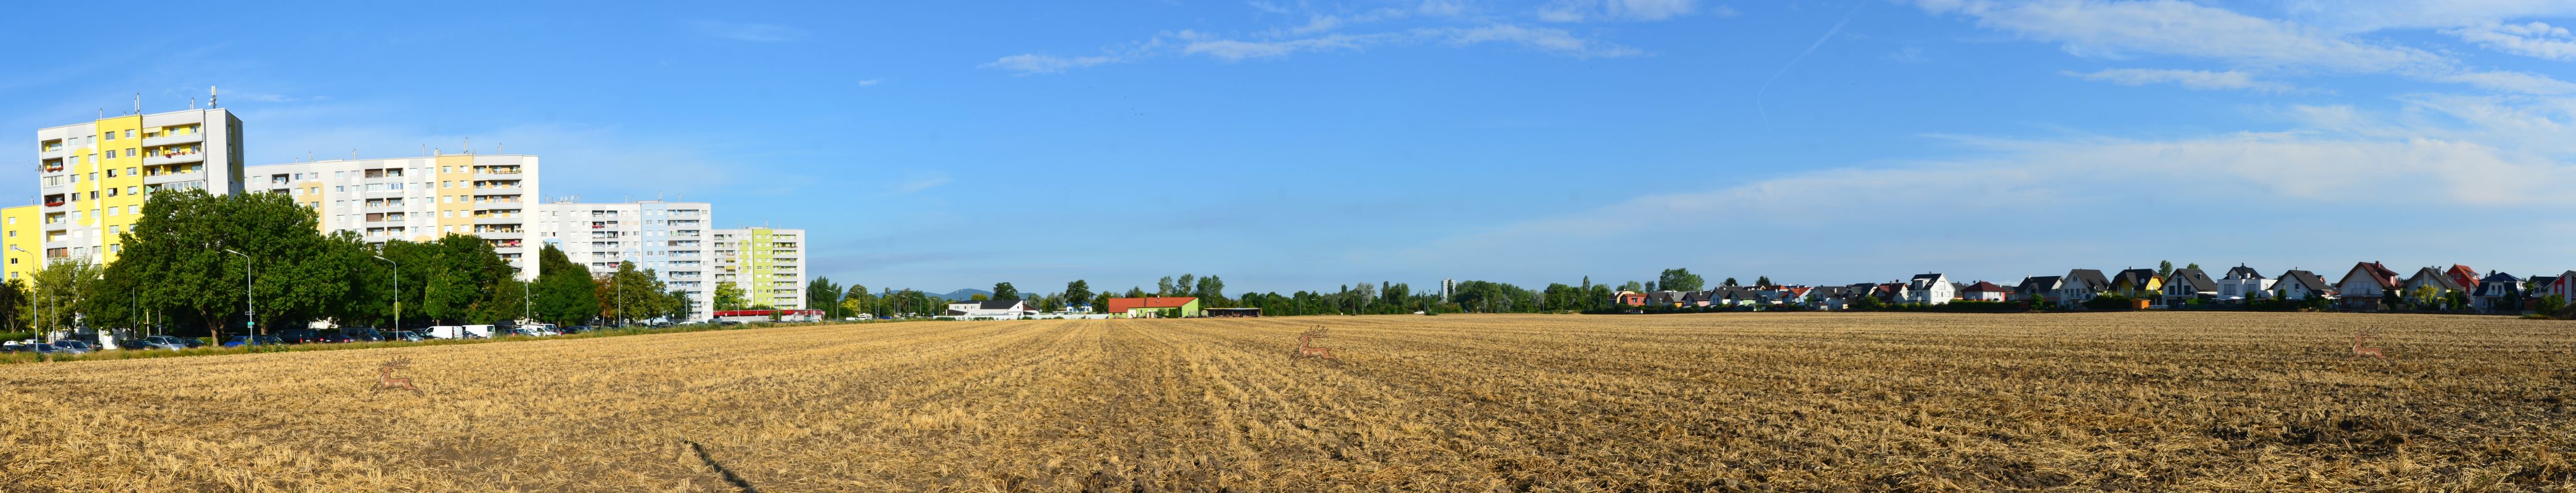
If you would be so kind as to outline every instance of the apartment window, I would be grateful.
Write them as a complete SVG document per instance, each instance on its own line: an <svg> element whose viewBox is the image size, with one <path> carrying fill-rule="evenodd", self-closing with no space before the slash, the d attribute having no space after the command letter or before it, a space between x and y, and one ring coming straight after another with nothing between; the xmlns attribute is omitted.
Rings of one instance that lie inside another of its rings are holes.
<svg viewBox="0 0 2576 493"><path fill-rule="evenodd" d="M111 131L105 135L105 140L117 140L118 136L115 132Z"/></svg>
<svg viewBox="0 0 2576 493"><path fill-rule="evenodd" d="M88 174L90 180L95 181L99 178L97 172L92 172Z"/></svg>
<svg viewBox="0 0 2576 493"><path fill-rule="evenodd" d="M134 130L129 129L123 131L125 138L132 138L134 135Z"/></svg>
<svg viewBox="0 0 2576 493"><path fill-rule="evenodd" d="M334 171L334 178L345 178L345 171Z"/></svg>

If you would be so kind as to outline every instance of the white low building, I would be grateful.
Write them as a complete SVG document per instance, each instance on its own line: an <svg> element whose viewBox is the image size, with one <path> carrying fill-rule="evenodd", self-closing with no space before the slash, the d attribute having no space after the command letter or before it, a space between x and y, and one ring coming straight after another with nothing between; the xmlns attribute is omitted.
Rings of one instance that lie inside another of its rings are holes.
<svg viewBox="0 0 2576 493"><path fill-rule="evenodd" d="M952 302L948 306L948 310L945 316L962 320L1016 320L1024 317L1029 310L1026 302L1021 300L981 300L975 301Z"/></svg>

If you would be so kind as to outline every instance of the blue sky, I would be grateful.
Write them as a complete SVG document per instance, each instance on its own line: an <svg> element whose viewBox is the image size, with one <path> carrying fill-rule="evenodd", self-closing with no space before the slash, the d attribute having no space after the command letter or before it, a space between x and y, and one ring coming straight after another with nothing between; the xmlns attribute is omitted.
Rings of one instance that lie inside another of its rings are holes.
<svg viewBox="0 0 2576 493"><path fill-rule="evenodd" d="M1319 289L1389 280L1427 287L1446 277L1522 283L1650 280L1660 268L1818 284L1892 280L1927 270L1989 281L2176 261L2341 273L2357 260L2380 260L2400 269L2457 263L2528 274L2576 269L2576 130L2576 3L2561 1L1719 1L1715 0L1107 2L726 4L632 2L578 6L534 2L374 6L360 10L152 5L188 20L126 29L85 22L26 22L0 35L0 124L27 131L127 109L141 92L148 112L180 109L213 84L246 123L251 162L418 155L422 147L540 154L549 195L600 201L663 196L716 202L722 225L765 224L811 230L814 274L862 284L942 291L1009 281L1027 291L1055 291L1072 278L1120 289L1183 273L1223 275L1231 291Z"/></svg>

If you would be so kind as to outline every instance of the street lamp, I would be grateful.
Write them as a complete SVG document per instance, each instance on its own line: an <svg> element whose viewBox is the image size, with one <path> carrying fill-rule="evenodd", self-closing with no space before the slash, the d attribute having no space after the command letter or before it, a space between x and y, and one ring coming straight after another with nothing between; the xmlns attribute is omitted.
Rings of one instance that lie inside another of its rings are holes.
<svg viewBox="0 0 2576 493"><path fill-rule="evenodd" d="M253 304L251 291L252 287L251 259L248 255L225 247L224 252L242 256L245 261L245 314L246 318L245 347L255 347L257 343L255 331L256 324L255 319L255 308Z"/></svg>
<svg viewBox="0 0 2576 493"><path fill-rule="evenodd" d="M385 261L393 265L393 288L394 330L398 332L402 330L400 322L399 323L401 306L400 301L399 278L399 263L378 255L370 255L376 259Z"/></svg>

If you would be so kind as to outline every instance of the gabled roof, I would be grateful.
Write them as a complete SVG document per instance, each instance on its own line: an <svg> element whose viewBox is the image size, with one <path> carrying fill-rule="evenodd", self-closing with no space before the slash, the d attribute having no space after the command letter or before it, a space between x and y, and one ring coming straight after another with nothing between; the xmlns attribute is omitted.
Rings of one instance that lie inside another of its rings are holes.
<svg viewBox="0 0 2576 493"><path fill-rule="evenodd" d="M1943 274L1936 273L1916 274L1910 279L1911 283L1917 283L1930 281L1943 278Z"/></svg>
<svg viewBox="0 0 2576 493"><path fill-rule="evenodd" d="M2060 276L2036 276L2027 277L2016 286L2016 291L2027 294L2037 292L2043 293L2047 291L2057 289L2062 283Z"/></svg>
<svg viewBox="0 0 2576 493"><path fill-rule="evenodd" d="M2356 264L2352 271L2347 273L2344 279L2348 279L2355 273L2364 274L2379 284L2379 288L2386 289L2397 288L2400 284L2400 280L2395 272L2389 269L2379 262L2361 262Z"/></svg>
<svg viewBox="0 0 2576 493"><path fill-rule="evenodd" d="M2266 278L2255 270L2240 263L2240 266L2229 269L2222 279L2234 280L2253 279L2257 280Z"/></svg>
<svg viewBox="0 0 2576 493"><path fill-rule="evenodd" d="M2464 265L2454 264L2445 273L2454 283L2464 288L2473 289L2478 285L2479 277L2475 270Z"/></svg>
<svg viewBox="0 0 2576 493"><path fill-rule="evenodd" d="M1106 313L1119 313L1138 308L1179 308L1198 300L1193 297L1149 297L1145 298L1111 298Z"/></svg>
<svg viewBox="0 0 2576 493"><path fill-rule="evenodd" d="M2011 292L2011 290L1999 285L1984 281L1980 281L1963 289L1963 292Z"/></svg>
<svg viewBox="0 0 2576 493"><path fill-rule="evenodd" d="M2172 286L2185 283L2190 286L2196 291L2216 291L2217 287L2215 281L2209 278L2201 269L2189 268L2180 268L2173 271L2166 279L2165 286Z"/></svg>
<svg viewBox="0 0 2576 493"><path fill-rule="evenodd" d="M2481 285L2498 282L2509 283L2522 282L2521 278L2506 273L2498 272L2492 272L2491 274L2479 280Z"/></svg>
<svg viewBox="0 0 2576 493"><path fill-rule="evenodd" d="M2453 280L2450 273L2430 267L2423 267L2412 277L2405 280L2405 284L2411 285L2420 282L2429 282L2440 289L2449 290L2464 290L2463 286Z"/></svg>
<svg viewBox="0 0 2576 493"><path fill-rule="evenodd" d="M1692 292L1684 293L1680 301L1684 303L1688 303L1705 302L1711 300L1711 292L1705 291L1696 291Z"/></svg>
<svg viewBox="0 0 2576 493"><path fill-rule="evenodd" d="M2108 288L2110 284L2107 279L2100 270L2090 269L2072 269L2065 277L2067 283L2083 282L2089 287L2096 289Z"/></svg>
<svg viewBox="0 0 2576 493"><path fill-rule="evenodd" d="M2288 270L2281 274L2281 283L2295 283L2305 290L2311 292L2322 292L2332 289L2320 277L2311 272L2303 270Z"/></svg>
<svg viewBox="0 0 2576 493"><path fill-rule="evenodd" d="M2557 281L2557 277L2553 276L2534 276L2529 278L2526 286L2526 290L2535 292L2545 290Z"/></svg>
<svg viewBox="0 0 2576 493"><path fill-rule="evenodd" d="M2114 274L2106 285L2111 286L2117 286L2124 283L2134 287L2143 287L2147 285L2148 281L2159 277L2154 269L2133 268L2122 270Z"/></svg>

